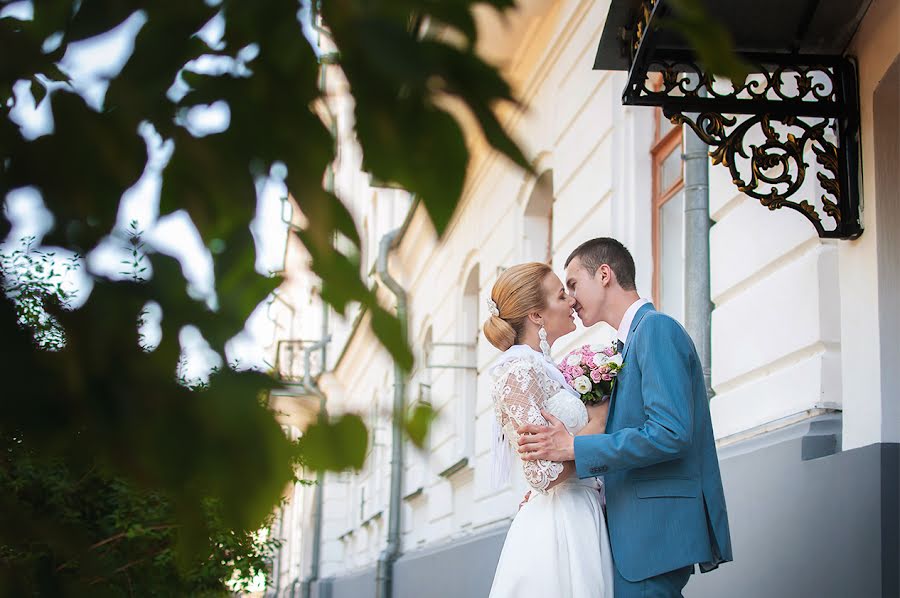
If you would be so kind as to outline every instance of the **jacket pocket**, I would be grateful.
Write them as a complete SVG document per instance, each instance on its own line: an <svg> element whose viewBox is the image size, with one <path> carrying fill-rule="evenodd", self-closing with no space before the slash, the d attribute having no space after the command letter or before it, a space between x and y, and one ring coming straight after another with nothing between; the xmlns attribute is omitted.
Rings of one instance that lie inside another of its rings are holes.
<svg viewBox="0 0 900 598"><path fill-rule="evenodd" d="M699 482L688 478L658 478L652 479L635 480L634 483L635 492L638 498L673 497L697 497L699 494Z"/></svg>

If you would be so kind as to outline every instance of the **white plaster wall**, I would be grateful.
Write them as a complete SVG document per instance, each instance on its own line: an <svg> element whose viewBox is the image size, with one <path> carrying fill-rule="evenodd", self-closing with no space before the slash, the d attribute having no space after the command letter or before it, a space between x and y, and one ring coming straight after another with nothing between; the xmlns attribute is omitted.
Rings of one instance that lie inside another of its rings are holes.
<svg viewBox="0 0 900 598"><path fill-rule="evenodd" d="M877 264L879 243L892 243L896 247L896 231L879 229L878 210L881 199L876 192L873 169L866 167L878 160L873 144L874 130L879 124L874 122L872 98L873 93L888 67L900 53L900 4L894 0L873 0L867 13L849 48L849 53L858 57L859 71L862 158L863 168L862 191L864 206L864 234L856 241L842 243L839 247L839 260L841 287L842 343L844 347L843 384L848 399L844 411L843 445L845 450L878 442L900 442L900 420L897 409L897 397L882 396L881 387L882 368L898 368L897 363L883 363L879 348L881 331L877 290L880 280Z"/></svg>

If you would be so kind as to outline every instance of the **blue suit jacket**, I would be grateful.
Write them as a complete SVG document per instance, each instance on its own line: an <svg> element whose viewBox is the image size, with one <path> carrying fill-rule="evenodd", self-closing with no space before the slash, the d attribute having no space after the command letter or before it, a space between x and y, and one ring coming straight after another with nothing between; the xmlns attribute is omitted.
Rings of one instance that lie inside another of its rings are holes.
<svg viewBox="0 0 900 598"><path fill-rule="evenodd" d="M680 323L646 304L636 312L623 352L624 366L618 378L611 402L606 435L575 436L575 461L578 477L605 476L608 523L615 566L626 580L639 581L699 562L704 571L732 558L730 534L703 373L693 342Z"/></svg>

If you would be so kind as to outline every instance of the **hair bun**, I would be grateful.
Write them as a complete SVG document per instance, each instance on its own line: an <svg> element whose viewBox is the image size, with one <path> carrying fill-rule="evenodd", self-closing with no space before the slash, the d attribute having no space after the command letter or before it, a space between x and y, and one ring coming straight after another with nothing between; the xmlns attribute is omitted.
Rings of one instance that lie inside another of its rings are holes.
<svg viewBox="0 0 900 598"><path fill-rule="evenodd" d="M515 344L516 334L511 324L499 317L492 315L484 322L483 331L488 341L499 350L505 351Z"/></svg>

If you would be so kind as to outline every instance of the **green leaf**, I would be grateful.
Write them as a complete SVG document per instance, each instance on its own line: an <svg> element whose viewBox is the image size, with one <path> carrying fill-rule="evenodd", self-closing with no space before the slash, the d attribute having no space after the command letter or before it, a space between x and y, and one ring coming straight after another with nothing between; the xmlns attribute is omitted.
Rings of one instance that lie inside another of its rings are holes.
<svg viewBox="0 0 900 598"><path fill-rule="evenodd" d="M445 112L436 108L412 106L403 102L389 108L385 106L382 112L357 110L357 130L361 144L370 151L365 154L364 167L381 180L397 184L420 197L438 233L444 233L455 210L462 192L469 155L461 129L455 119ZM398 110L407 116L403 121L394 118L393 113ZM392 159L397 155L403 156L402 160Z"/></svg>
<svg viewBox="0 0 900 598"><path fill-rule="evenodd" d="M665 20L662 25L678 32L685 38L696 53L699 61L713 74L726 77L737 86L741 85L753 68L735 53L733 37L726 27L710 15L701 0L671 0L674 16Z"/></svg>
<svg viewBox="0 0 900 598"><path fill-rule="evenodd" d="M371 319L371 327L376 336L390 353L392 357L401 369L408 372L412 369L414 358L406 339L400 322L397 317L389 313L378 305L370 305Z"/></svg>
<svg viewBox="0 0 900 598"><path fill-rule="evenodd" d="M311 257L311 270L322 279L321 295L323 299L331 305L341 314L345 313L347 305L352 302L371 303L375 298L360 278L359 265L333 248L333 239L325 239L312 228L293 231L309 252Z"/></svg>
<svg viewBox="0 0 900 598"><path fill-rule="evenodd" d="M282 282L280 277L268 277L260 275L255 268L256 249L252 236L247 229L235 231L232 237L225 240L226 251L222 252L215 261L215 275L218 306L216 317L216 333L207 337L217 350L224 352L225 343L242 330L247 318Z"/></svg>
<svg viewBox="0 0 900 598"><path fill-rule="evenodd" d="M405 430L410 439L417 448L424 449L428 432L437 415L433 408L429 403L421 402L417 402L411 409L404 423Z"/></svg>
<svg viewBox="0 0 900 598"><path fill-rule="evenodd" d="M305 464L313 470L338 472L350 469L358 470L362 468L365 459L368 442L368 433L361 418L354 414L347 414L331 420L321 421L311 424L298 442L298 450L302 455Z"/></svg>
<svg viewBox="0 0 900 598"><path fill-rule="evenodd" d="M36 106L40 105L46 95L47 91L45 86L34 76L31 81L31 92Z"/></svg>
<svg viewBox="0 0 900 598"><path fill-rule="evenodd" d="M472 52L431 37L419 40L416 32L409 32L409 15L403 13L404 6L453 24L471 38L473 34L469 21L462 13L470 11L474 2L463 1L442 3L395 2L384 14L373 13L351 3L324 3L323 15L340 49L340 62L356 101L355 119L358 138L363 150L363 166L379 181L404 188L420 197L439 235L444 232L460 199L469 157L463 134L456 120L439 106L447 94L458 95L475 115L489 143L496 149L527 170L531 169L530 163L492 114L497 101L512 101L509 86L496 71ZM507 7L507 2L491 2L495 7Z"/></svg>
<svg viewBox="0 0 900 598"><path fill-rule="evenodd" d="M361 240L352 216L346 207L334 194L321 189L309 189L294 195L298 205L312 226L308 228L311 234L316 234L317 244L330 243L336 233L341 233L351 241L358 249L361 245ZM292 180L290 174L288 180L290 185Z"/></svg>

